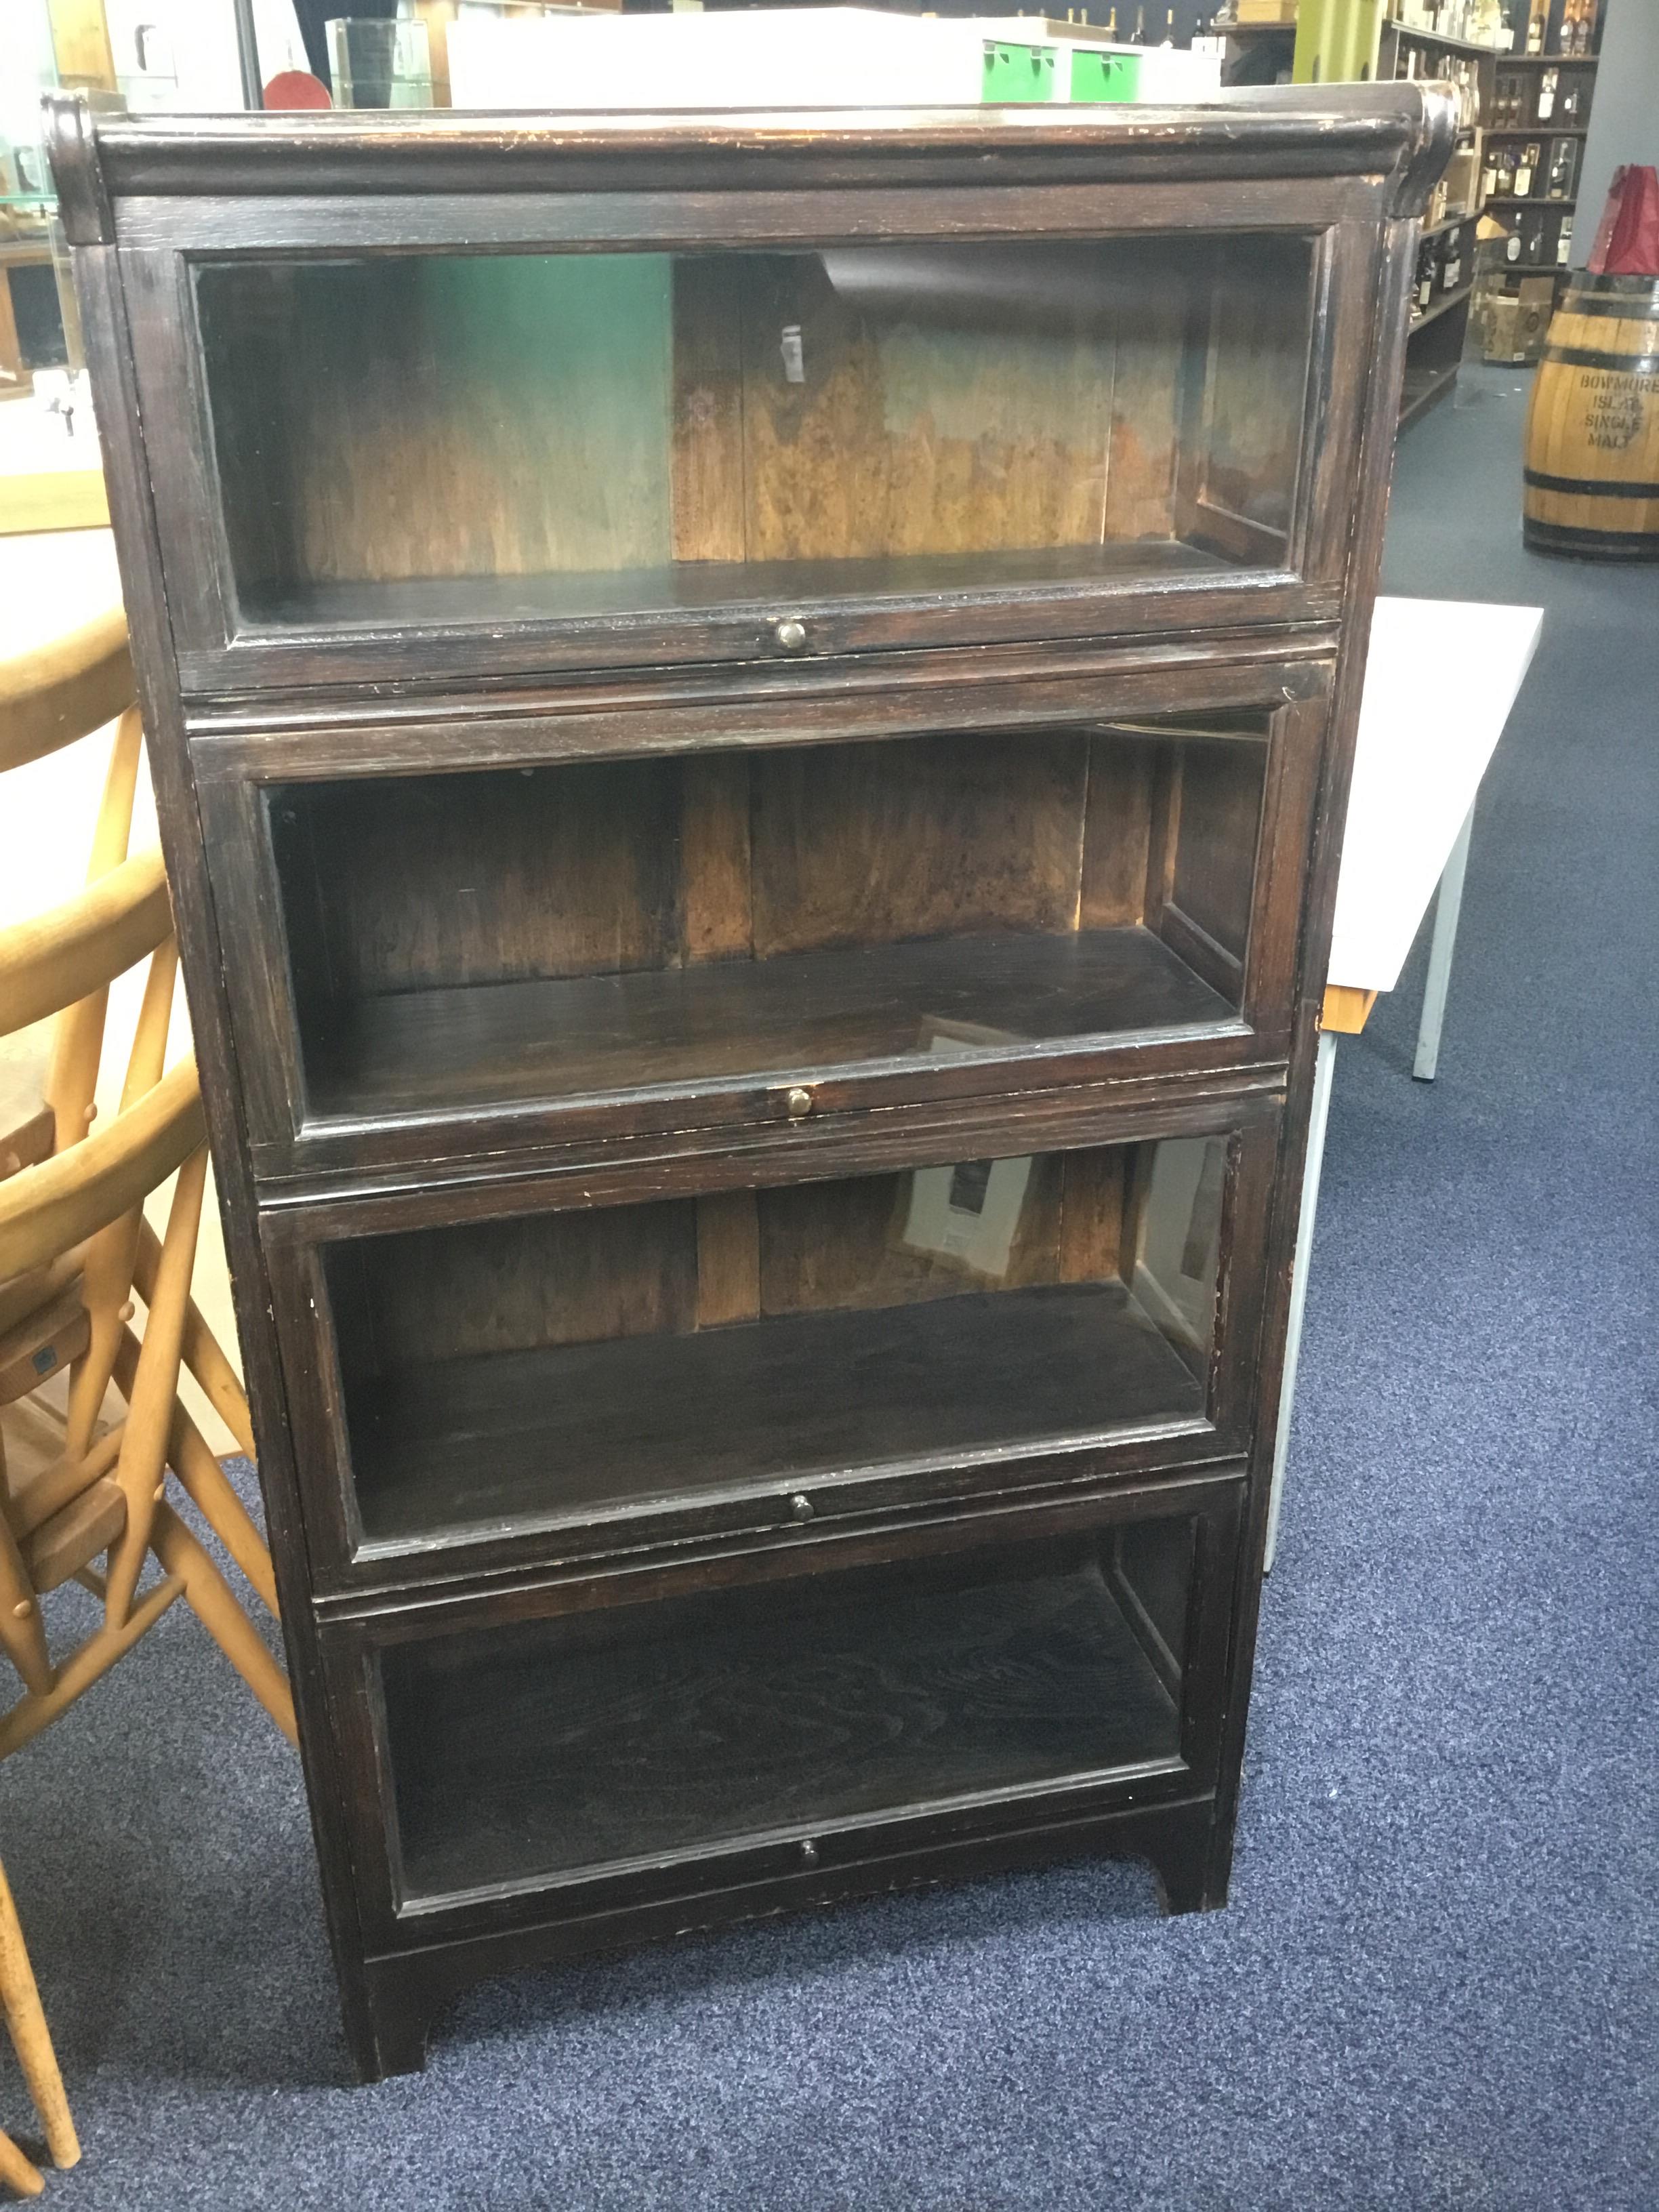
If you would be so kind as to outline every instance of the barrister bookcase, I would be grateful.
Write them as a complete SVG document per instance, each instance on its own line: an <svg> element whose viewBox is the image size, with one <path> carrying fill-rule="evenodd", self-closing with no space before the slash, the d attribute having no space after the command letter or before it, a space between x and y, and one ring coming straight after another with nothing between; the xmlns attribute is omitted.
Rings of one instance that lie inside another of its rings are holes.
<svg viewBox="0 0 1659 2212"><path fill-rule="evenodd" d="M444 2002L477 1977L756 1915L1083 1853L1142 1857L1173 1911L1221 1905L1229 1883L1309 1082L1419 216L1453 133L1441 96L1409 86L1233 95L1203 109L735 116L102 118L65 102L53 126L234 1269L325 1899L354 2057L367 2076L416 2066Z"/></svg>

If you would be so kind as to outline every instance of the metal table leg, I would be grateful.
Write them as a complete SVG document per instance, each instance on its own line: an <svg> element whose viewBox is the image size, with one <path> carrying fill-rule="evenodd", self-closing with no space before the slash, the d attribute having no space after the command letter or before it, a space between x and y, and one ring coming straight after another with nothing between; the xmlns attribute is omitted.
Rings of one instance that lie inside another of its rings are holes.
<svg viewBox="0 0 1659 2212"><path fill-rule="evenodd" d="M1323 1030L1318 1039L1308 1143L1305 1158L1273 1470L1264 1571L1270 1571L1274 1560L1297 1380L1309 1271L1315 1231L1337 1042L1336 1033Z"/></svg>
<svg viewBox="0 0 1659 2212"><path fill-rule="evenodd" d="M1474 813L1473 804L1449 855L1438 886L1427 975L1413 1072L1414 1079L1427 1081L1435 1079L1461 908Z"/></svg>

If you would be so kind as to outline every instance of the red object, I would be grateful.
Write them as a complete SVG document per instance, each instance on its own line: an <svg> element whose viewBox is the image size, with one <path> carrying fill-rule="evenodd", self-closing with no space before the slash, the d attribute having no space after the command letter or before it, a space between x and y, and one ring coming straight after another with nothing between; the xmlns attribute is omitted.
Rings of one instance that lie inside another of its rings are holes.
<svg viewBox="0 0 1659 2212"><path fill-rule="evenodd" d="M1651 166L1627 165L1616 169L1588 264L1589 274L1659 277L1659 173Z"/></svg>
<svg viewBox="0 0 1659 2212"><path fill-rule="evenodd" d="M305 71L290 70L278 73L263 88L263 102L267 110L310 110L331 108L331 93L316 76Z"/></svg>

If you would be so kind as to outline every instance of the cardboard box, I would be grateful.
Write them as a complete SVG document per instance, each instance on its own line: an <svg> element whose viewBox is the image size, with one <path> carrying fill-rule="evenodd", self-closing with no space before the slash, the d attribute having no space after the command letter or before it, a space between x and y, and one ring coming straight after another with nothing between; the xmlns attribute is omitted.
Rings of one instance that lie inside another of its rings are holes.
<svg viewBox="0 0 1659 2212"><path fill-rule="evenodd" d="M1553 311L1555 283L1550 276L1522 278L1513 293L1484 289L1476 301L1476 312L1483 358L1486 362L1534 366L1541 357Z"/></svg>

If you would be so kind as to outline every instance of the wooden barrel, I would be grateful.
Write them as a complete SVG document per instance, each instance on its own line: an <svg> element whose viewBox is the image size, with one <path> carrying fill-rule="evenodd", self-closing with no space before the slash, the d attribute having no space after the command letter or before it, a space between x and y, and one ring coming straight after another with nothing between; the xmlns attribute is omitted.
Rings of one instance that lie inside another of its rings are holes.
<svg viewBox="0 0 1659 2212"><path fill-rule="evenodd" d="M1659 277L1577 274L1571 280L1553 319L1530 399L1523 477L1523 535L1527 546L1544 551L1601 559L1659 559Z"/></svg>

